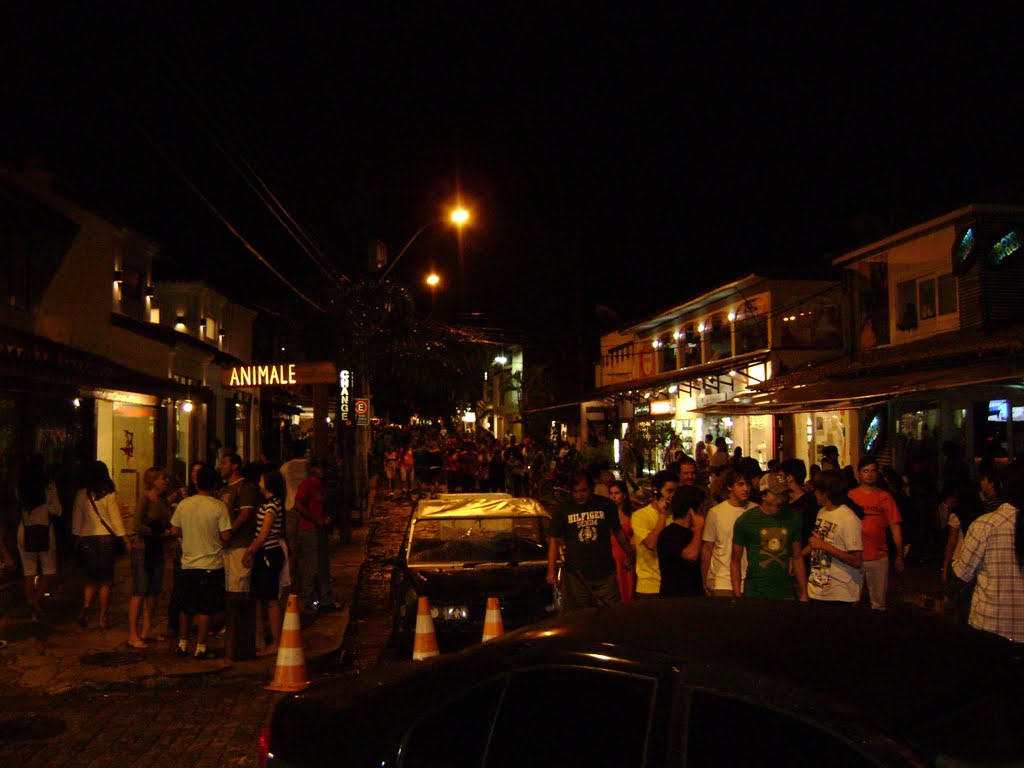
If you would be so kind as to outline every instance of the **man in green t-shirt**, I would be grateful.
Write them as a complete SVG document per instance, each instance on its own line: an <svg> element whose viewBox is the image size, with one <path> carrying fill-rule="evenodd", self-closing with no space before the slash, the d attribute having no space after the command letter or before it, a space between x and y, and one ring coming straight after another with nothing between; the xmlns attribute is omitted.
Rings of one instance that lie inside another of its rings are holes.
<svg viewBox="0 0 1024 768"><path fill-rule="evenodd" d="M734 529L731 563L731 578L734 596L761 597L780 599L792 599L795 594L800 601L807 601L805 568L801 552L801 519L799 513L787 506L788 490L785 477L780 474L771 474L760 506L750 508L737 519ZM744 551L747 556L747 571L745 580L741 579L741 567Z"/></svg>

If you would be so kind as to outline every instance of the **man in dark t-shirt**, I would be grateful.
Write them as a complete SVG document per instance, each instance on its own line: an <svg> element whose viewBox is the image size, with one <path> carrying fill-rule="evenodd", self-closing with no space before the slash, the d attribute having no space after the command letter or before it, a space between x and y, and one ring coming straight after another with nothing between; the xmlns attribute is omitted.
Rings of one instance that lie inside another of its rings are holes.
<svg viewBox="0 0 1024 768"><path fill-rule="evenodd" d="M560 550L564 547L564 565L561 585L564 597L564 610L569 611L585 607L602 607L620 602L620 598L611 546L611 536L615 536L626 552L632 551L631 545L619 522L618 512L613 502L606 498L592 494L590 478L583 472L574 476L572 483L572 500L553 510L550 532L547 581L558 589L557 562Z"/></svg>
<svg viewBox="0 0 1024 768"><path fill-rule="evenodd" d="M701 541L704 518L701 513L706 496L702 489L693 485L679 487L673 497L669 513L671 517L658 537L657 543L658 559L661 576L660 597L692 597L704 595L700 571L700 561Z"/></svg>

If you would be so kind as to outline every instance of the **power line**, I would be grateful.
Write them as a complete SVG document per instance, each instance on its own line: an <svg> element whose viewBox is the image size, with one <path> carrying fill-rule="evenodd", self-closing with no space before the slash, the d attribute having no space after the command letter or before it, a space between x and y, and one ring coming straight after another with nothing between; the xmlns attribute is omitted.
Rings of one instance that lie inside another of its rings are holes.
<svg viewBox="0 0 1024 768"><path fill-rule="evenodd" d="M140 129L147 141L151 144L161 157L181 178L186 184L221 221L228 230L269 270L294 292L298 296L318 311L324 312L323 308L303 293L277 270L270 263L253 245L249 243L220 211L202 192L185 173L140 124Z"/></svg>
<svg viewBox="0 0 1024 768"><path fill-rule="evenodd" d="M283 227L326 277L334 281L351 282L350 278L328 263L320 246L280 201L244 156L233 147L229 152L217 138L214 132L193 114L193 120L207 133L210 140ZM223 124L193 91L180 75L174 74L174 66L165 56L159 56L163 64L163 75L166 82L185 96L183 100L187 109L194 113L196 107L217 127L226 130ZM239 161L246 167L244 171L239 165ZM253 182L254 178L259 185L259 190Z"/></svg>

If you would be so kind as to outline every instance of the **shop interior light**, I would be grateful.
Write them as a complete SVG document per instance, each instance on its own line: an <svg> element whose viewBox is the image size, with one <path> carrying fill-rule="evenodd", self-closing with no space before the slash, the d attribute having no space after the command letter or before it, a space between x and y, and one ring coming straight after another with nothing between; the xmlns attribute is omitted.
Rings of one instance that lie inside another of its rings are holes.
<svg viewBox="0 0 1024 768"><path fill-rule="evenodd" d="M187 413L191 413L193 409L193 404L191 400L187 398L182 404L181 408L183 412Z"/></svg>
<svg viewBox="0 0 1024 768"><path fill-rule="evenodd" d="M679 388L678 385L671 385L668 389L669 394L673 394L677 393Z"/></svg>

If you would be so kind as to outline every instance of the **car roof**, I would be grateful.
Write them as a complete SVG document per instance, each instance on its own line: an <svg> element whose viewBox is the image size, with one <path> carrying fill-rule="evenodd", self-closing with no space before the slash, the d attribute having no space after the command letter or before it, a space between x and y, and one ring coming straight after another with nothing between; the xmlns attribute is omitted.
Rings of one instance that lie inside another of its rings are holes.
<svg viewBox="0 0 1024 768"><path fill-rule="evenodd" d="M690 670L727 668L753 682L768 678L797 690L826 690L841 708L884 730L894 727L901 731L982 698L1012 681L1019 687L1024 676L1019 651L1003 638L915 610L881 611L752 598L720 599L680 598L645 601L603 609L586 609L540 622L492 641L537 645L542 642L569 648L619 648L622 652L657 653L686 662Z"/></svg>
<svg viewBox="0 0 1024 768"><path fill-rule="evenodd" d="M421 499L412 513L413 520L448 518L479 517L549 517L548 511L536 500L531 498L513 497L507 494L445 494L436 499Z"/></svg>

